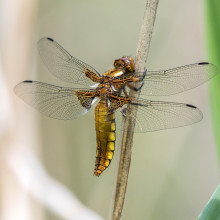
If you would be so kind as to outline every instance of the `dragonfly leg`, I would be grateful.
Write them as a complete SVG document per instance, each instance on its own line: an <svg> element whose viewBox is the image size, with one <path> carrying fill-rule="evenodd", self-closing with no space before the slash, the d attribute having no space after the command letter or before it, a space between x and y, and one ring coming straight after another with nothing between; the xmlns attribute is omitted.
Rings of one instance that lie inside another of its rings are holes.
<svg viewBox="0 0 220 220"><path fill-rule="evenodd" d="M137 77L133 77L131 81L128 81L128 82L127 86L131 89L135 91L139 91L142 87L144 85L144 81L143 81L146 75L147 71L146 68L145 70L141 76ZM135 84L136 82L136 86Z"/></svg>
<svg viewBox="0 0 220 220"><path fill-rule="evenodd" d="M125 118L126 116L126 108L122 108L121 106L120 111Z"/></svg>
<svg viewBox="0 0 220 220"><path fill-rule="evenodd" d="M127 84L127 86L131 89L135 91L139 91L142 87L144 84L144 83L142 80L138 86L130 85L132 84Z"/></svg>
<svg viewBox="0 0 220 220"><path fill-rule="evenodd" d="M124 86L123 89L123 90L125 97L128 97L128 94Z"/></svg>

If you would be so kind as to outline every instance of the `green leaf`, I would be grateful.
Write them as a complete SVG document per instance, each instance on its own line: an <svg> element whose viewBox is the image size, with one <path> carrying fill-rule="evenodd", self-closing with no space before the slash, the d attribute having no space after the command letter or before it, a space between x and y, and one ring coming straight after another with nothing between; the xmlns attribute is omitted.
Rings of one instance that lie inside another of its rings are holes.
<svg viewBox="0 0 220 220"><path fill-rule="evenodd" d="M220 185L219 185L214 193L207 204L203 211L198 218L198 220L220 220Z"/></svg>
<svg viewBox="0 0 220 220"><path fill-rule="evenodd" d="M209 54L210 61L214 64L220 69L220 0L205 0L206 23L207 43ZM220 165L220 74L211 81L210 92L211 108L215 134L217 145L217 154L219 163ZM220 220L220 184L216 190L213 194L206 206L198 218L198 220Z"/></svg>
<svg viewBox="0 0 220 220"><path fill-rule="evenodd" d="M209 60L218 67L219 71L220 69L220 1L218 0L207 0L205 1L206 23L207 43L209 54ZM215 136L217 144L217 154L219 163L220 165L220 73L219 75L212 80L211 79L210 88L210 93L211 109L213 121Z"/></svg>

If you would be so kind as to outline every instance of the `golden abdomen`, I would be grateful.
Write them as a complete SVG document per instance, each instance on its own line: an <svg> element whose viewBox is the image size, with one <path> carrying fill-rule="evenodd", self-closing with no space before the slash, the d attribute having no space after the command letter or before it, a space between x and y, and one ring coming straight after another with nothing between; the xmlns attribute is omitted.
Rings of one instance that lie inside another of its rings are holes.
<svg viewBox="0 0 220 220"><path fill-rule="evenodd" d="M96 129L97 149L95 166L94 175L98 176L109 166L111 161L113 157L115 146L115 114L113 113L108 112L108 105L106 100L100 100L95 109L95 119Z"/></svg>

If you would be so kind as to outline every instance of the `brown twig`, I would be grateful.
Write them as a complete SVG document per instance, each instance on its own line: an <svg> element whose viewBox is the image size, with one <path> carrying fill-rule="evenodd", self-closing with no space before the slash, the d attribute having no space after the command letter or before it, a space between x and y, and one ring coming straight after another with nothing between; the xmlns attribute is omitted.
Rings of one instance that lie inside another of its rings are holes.
<svg viewBox="0 0 220 220"><path fill-rule="evenodd" d="M114 202L113 207L112 216L112 220L120 220L122 212L124 201L127 185L129 171L130 167L133 138L135 123L135 117L130 117L127 115L124 121L124 131L122 135L122 141L120 151L120 155L118 163L118 170L116 183L115 188ZM135 68L136 72L144 72L145 70L152 34L158 4L160 0L147 0L146 8L140 33L139 41L137 47L136 55L135 60ZM134 106L130 105L129 104L127 113L131 111L132 115L136 115L138 109ZM130 91L130 95L134 97L138 97L141 92Z"/></svg>

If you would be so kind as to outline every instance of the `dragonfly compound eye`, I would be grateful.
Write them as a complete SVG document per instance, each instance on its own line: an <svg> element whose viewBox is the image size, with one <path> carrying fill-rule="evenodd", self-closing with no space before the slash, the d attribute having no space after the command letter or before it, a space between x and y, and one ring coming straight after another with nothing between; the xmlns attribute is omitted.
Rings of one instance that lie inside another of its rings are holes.
<svg viewBox="0 0 220 220"><path fill-rule="evenodd" d="M114 67L117 69L123 69L125 67L125 63L122 58L118 58L120 59L116 59L114 63Z"/></svg>
<svg viewBox="0 0 220 220"><path fill-rule="evenodd" d="M124 60L126 64L126 68L125 66L126 71L131 72L129 73L134 72L135 68L134 62L132 57L124 57Z"/></svg>
<svg viewBox="0 0 220 220"><path fill-rule="evenodd" d="M117 69L123 69L127 71L129 73L130 73L134 72L135 68L134 62L132 57L128 56L123 56L122 58L116 59L114 63L114 67Z"/></svg>

